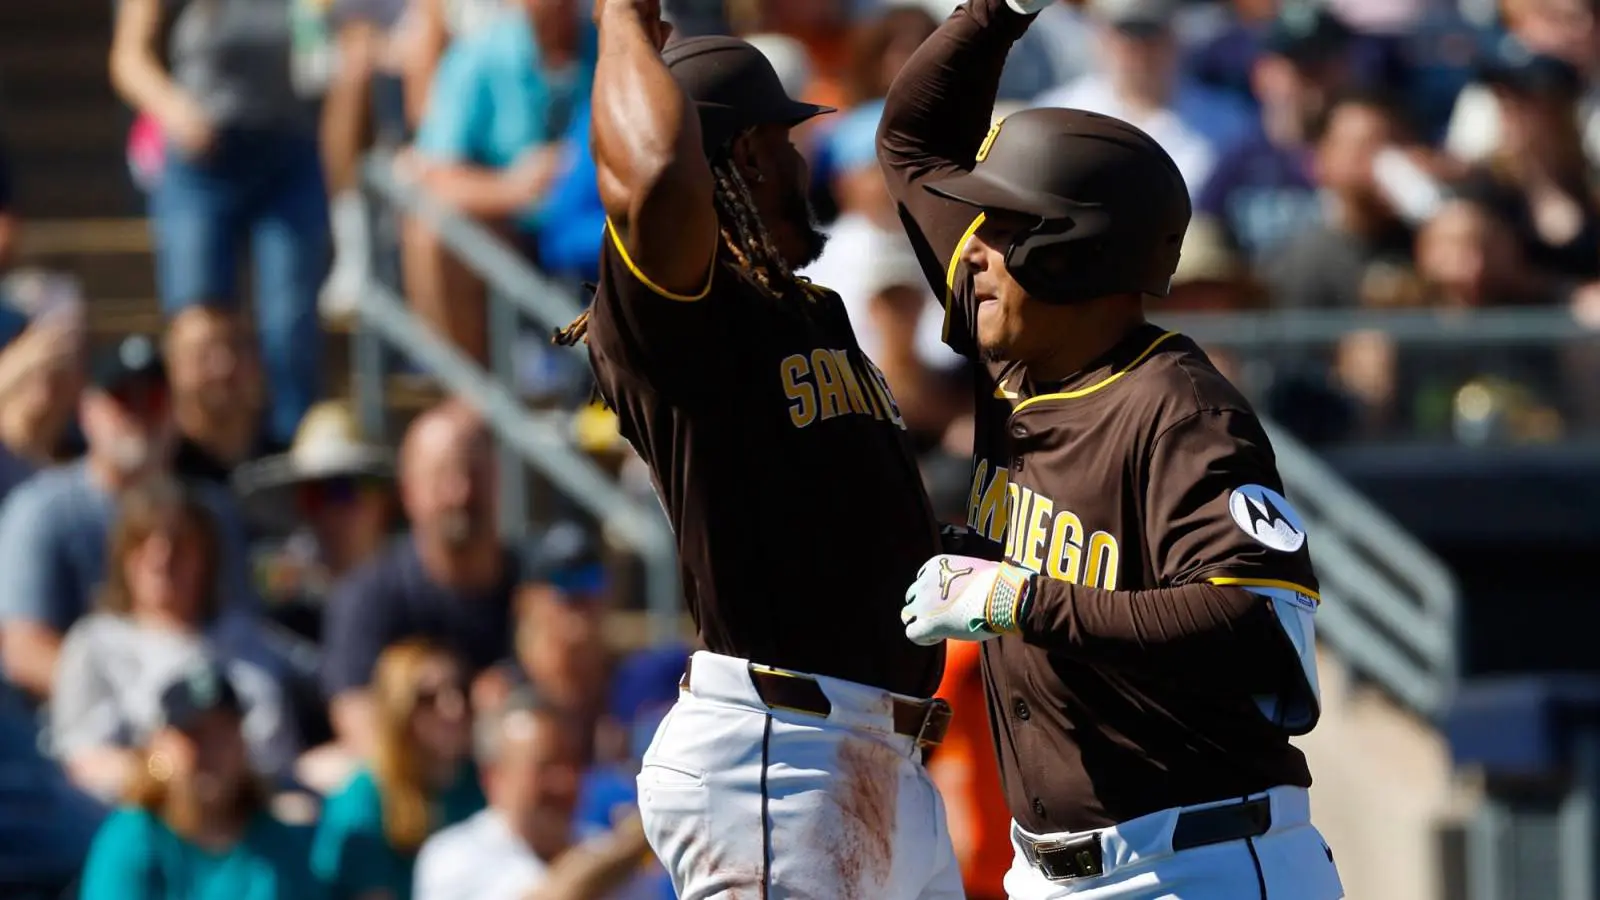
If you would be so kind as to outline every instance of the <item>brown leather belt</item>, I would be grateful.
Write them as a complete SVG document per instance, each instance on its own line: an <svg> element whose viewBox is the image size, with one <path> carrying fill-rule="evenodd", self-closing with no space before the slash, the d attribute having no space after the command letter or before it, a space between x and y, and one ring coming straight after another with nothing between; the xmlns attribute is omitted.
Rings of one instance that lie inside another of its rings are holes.
<svg viewBox="0 0 1600 900"><path fill-rule="evenodd" d="M813 678L797 673L789 673L751 666L749 670L751 680L760 699L769 708L795 711L826 718L831 712L831 703L820 686ZM896 734L914 738L919 746L932 746L941 743L948 729L952 713L951 708L945 700L938 698L922 701L909 700L896 697L893 701L893 727ZM691 690L692 658L680 682L680 687Z"/></svg>
<svg viewBox="0 0 1600 900"><path fill-rule="evenodd" d="M1216 844L1257 837L1266 833L1271 825L1270 801L1264 797L1205 809L1179 812L1171 840L1171 849L1175 852ZM1013 832L1026 860L1053 883L1100 876L1105 873L1101 832L1096 831L1065 839L1040 839L1029 836L1014 826Z"/></svg>

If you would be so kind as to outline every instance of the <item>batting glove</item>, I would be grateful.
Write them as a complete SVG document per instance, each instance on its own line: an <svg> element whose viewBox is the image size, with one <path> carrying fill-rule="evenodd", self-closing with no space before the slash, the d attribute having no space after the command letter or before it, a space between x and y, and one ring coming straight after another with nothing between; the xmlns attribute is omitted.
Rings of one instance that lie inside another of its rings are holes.
<svg viewBox="0 0 1600 900"><path fill-rule="evenodd" d="M1025 610L1032 573L1017 566L967 556L940 554L927 561L919 570L917 579L908 590L901 616L908 638L919 645L930 646L948 639L983 641L1000 634L1017 632Z"/></svg>

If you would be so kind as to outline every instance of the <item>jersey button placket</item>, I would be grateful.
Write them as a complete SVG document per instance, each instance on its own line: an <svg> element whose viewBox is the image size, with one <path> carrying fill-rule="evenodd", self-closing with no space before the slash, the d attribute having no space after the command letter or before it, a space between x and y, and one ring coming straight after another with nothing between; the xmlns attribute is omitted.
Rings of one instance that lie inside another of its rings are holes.
<svg viewBox="0 0 1600 900"><path fill-rule="evenodd" d="M1025 425L1019 422L1013 422L1010 428L1010 434L1014 442L1026 439L1029 433ZM1014 472L1019 472L1023 470L1025 457L1019 452L1013 458L1011 464L1011 470Z"/></svg>
<svg viewBox="0 0 1600 900"><path fill-rule="evenodd" d="M1027 721L1031 716L1031 712L1025 700L1019 697L1014 700L1013 707L1013 712L1016 718L1023 721Z"/></svg>

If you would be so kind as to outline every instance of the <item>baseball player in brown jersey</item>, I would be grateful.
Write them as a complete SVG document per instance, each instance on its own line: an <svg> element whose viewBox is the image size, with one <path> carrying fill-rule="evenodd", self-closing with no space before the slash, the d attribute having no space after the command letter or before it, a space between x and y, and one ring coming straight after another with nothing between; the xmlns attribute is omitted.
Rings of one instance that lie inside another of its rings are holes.
<svg viewBox="0 0 1600 900"><path fill-rule="evenodd" d="M962 887L939 796L921 764L921 749L938 740L948 722L948 706L933 699L943 668L943 648L906 643L898 615L905 585L941 544L901 417L878 369L862 354L839 296L792 274L822 248L806 199L807 167L789 138L790 127L827 110L788 98L766 57L743 40L702 36L668 44L655 0L597 0L600 48L593 93L593 143L607 224L600 284L589 314L557 336L563 343L586 339L598 387L649 469L676 534L686 599L707 650L693 655L678 702L659 727L637 780L644 825L681 898L960 898Z"/></svg>
<svg viewBox="0 0 1600 900"><path fill-rule="evenodd" d="M923 646L949 639L986 641L982 660L1017 852L1004 886L1015 900L1063 897L1216 900L1341 897L1342 889L1331 852L1309 819L1307 762L1289 739L1314 727L1319 711L1312 624L1319 596L1302 522L1284 496L1267 435L1247 403L1190 340L1144 321L1143 297L1166 295L1191 212L1187 188L1169 156L1143 132L1115 118L1066 109L1030 109L990 125L997 80L1007 51L1047 0L968 0L916 53L892 87L880 129L880 156L901 214L935 287L945 295L948 344L977 361L975 459L967 523L994 552L932 556L906 594L906 635Z"/></svg>

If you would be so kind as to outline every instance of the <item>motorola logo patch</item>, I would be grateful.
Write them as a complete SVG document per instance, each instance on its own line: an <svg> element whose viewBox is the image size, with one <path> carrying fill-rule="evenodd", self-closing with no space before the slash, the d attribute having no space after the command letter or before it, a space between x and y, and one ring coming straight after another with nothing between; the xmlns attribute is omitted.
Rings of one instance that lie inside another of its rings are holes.
<svg viewBox="0 0 1600 900"><path fill-rule="evenodd" d="M1304 546L1306 539L1304 526L1298 514L1281 494L1262 485L1250 484L1235 489L1229 497L1229 512L1238 527L1260 544L1274 550L1287 553L1297 552Z"/></svg>

